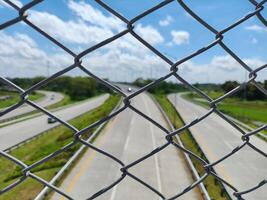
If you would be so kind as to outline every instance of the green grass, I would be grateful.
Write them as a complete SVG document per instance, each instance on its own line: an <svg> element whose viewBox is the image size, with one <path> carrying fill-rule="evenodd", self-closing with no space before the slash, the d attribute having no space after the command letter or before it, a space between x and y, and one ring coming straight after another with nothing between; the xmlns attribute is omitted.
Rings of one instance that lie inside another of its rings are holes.
<svg viewBox="0 0 267 200"><path fill-rule="evenodd" d="M166 113L174 127L177 129L185 125L179 114L173 106L169 101L165 95L154 95L156 99ZM208 176L203 182L211 198L211 199L218 200L228 200L230 199L227 195L223 186L219 184L217 180L212 176ZM186 149L190 150L203 159L207 161L207 159L189 131L183 131L180 137L181 140ZM190 157L199 175L202 176L205 172L204 168L203 168L201 163L193 157L191 155Z"/></svg>
<svg viewBox="0 0 267 200"><path fill-rule="evenodd" d="M230 116L237 119L242 122L254 128L258 127L255 122L258 122L262 124L267 123L267 101L248 101L237 98L228 98L222 101L222 103L218 104L218 109L222 112L229 115ZM192 93L188 93L182 96L187 99L205 107L209 107L209 104L197 95L198 94ZM210 91L206 91L207 94L214 99L218 98L220 96L224 94L221 92ZM267 135L267 131L263 130L261 132Z"/></svg>
<svg viewBox="0 0 267 200"><path fill-rule="evenodd" d="M219 110L239 120L248 123L246 122L251 122L256 121L266 123L267 121L267 116L266 112L267 108L267 101L248 101L237 98L228 98L224 100L218 105ZM191 93L189 93L184 96L188 99L196 102L205 106L208 106L208 103L201 100L201 99L198 95ZM220 96L224 94L220 92L207 92L208 95L214 99L218 98Z"/></svg>
<svg viewBox="0 0 267 200"><path fill-rule="evenodd" d="M64 96L62 100L58 102L47 107L46 108L50 110L51 109L59 108L60 107L71 104L79 101L72 100L69 95L65 94L64 95Z"/></svg>
<svg viewBox="0 0 267 200"><path fill-rule="evenodd" d="M17 92L13 92L5 91L0 90L0 96L8 96L11 98L4 100L0 100L0 108L5 108L13 105L19 102L20 101L20 97L18 93ZM29 99L33 101L39 100L40 99L44 97L44 94L38 93L39 92L35 92L29 96Z"/></svg>
<svg viewBox="0 0 267 200"><path fill-rule="evenodd" d="M62 100L54 104L50 105L46 107L45 108L49 110L55 109L61 107L74 103L78 102L79 101L72 100L69 95L64 94L64 96ZM1 120L2 123L5 122L21 118L29 116L37 113L42 113L38 110L36 110L23 114L19 115L15 117L9 118L5 120ZM32 100L31 97L30 99Z"/></svg>
<svg viewBox="0 0 267 200"><path fill-rule="evenodd" d="M90 97L86 99L80 100L75 100L70 98L72 97L68 96L70 95L64 94L64 98L60 101L54 104L47 107L45 107L49 110L57 108L71 104L79 102L86 101L91 98L93 98L104 94L102 93L98 93L96 94L95 95L95 96Z"/></svg>
<svg viewBox="0 0 267 200"><path fill-rule="evenodd" d="M240 101L242 102L229 103L225 103L218 106L219 110L231 116L240 120L241 121L246 122L257 121L266 123L267 121L267 103L263 104L264 103L250 102L244 102Z"/></svg>
<svg viewBox="0 0 267 200"><path fill-rule="evenodd" d="M58 126L42 135L36 139L10 152L11 155L17 158L22 161L28 165L30 165L59 149L70 142L72 139L73 133L66 128L62 126ZM117 104L120 98L119 96L115 95L111 95L104 103L104 104L95 109L72 120L69 122L77 128L81 129L91 124L108 115ZM43 177L47 180L51 180L58 171L80 147L80 143L71 148L52 159L41 165L33 169L32 172ZM0 196L0 200L4 200L25 199L25 200L32 199L42 190L43 186L38 183L38 182L28 178L28 179L19 186L4 194ZM3 188L18 179L22 175L20 167L2 157L0 159L0 188ZM94 130L88 132L85 137L88 137Z"/></svg>

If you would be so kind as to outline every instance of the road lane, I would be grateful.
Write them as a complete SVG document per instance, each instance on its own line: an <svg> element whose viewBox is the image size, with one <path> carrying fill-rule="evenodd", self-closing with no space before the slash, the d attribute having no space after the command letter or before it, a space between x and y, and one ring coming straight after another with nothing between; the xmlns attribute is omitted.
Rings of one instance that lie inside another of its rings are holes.
<svg viewBox="0 0 267 200"><path fill-rule="evenodd" d="M130 163L152 151L152 150L166 142L165 137L165 133L149 122L129 109L127 109L112 120L97 139L95 144L102 149L110 153L120 159L126 164ZM187 167L183 157L174 146L168 146L165 150L129 169L130 172L158 190L162 192L165 196L169 197L176 194L181 191L192 182L191 175ZM111 183L122 175L121 174L119 165L110 159L94 151L89 149L70 173L64 181L60 188L72 196L76 200L84 200ZM96 198L103 200L139 200L160 199L157 195L150 190L128 176L106 193ZM146 94L140 94L131 101L133 105L149 116L164 126L167 126L158 109L150 97ZM179 199L187 200L200 199L198 189L194 189ZM52 198L53 200L64 199L64 198L55 193Z"/></svg>
<svg viewBox="0 0 267 200"><path fill-rule="evenodd" d="M59 125L59 123L47 124L47 115L43 115L33 118L20 122L7 126L0 128L0 149L3 150L14 145L18 144L18 143L36 135L53 127ZM99 106L107 99L109 95L105 94L97 97L92 98L86 101L82 102L61 110L53 112L56 116L66 121L74 118L86 112Z"/></svg>
<svg viewBox="0 0 267 200"><path fill-rule="evenodd" d="M45 95L45 97L41 99L36 101L36 103L42 107L45 107L56 103L60 101L64 98L64 95L60 93L56 92L48 91L39 91L37 92L41 93ZM8 113L3 116L0 117L0 121L6 120L12 118L34 111L36 109L31 106L24 104L18 108Z"/></svg>
<svg viewBox="0 0 267 200"><path fill-rule="evenodd" d="M221 118L214 113L207 118L190 128L190 130L201 147L207 156L210 162L215 161L230 152L236 147L242 143L241 134ZM242 191L257 185L261 180L266 179L267 169L267 159L247 146L215 167L215 169L219 175ZM207 113L207 109L188 101L181 97L181 94L173 94L168 96L170 100L175 106L186 123L189 123L195 119ZM267 185L266 185L254 192L244 195L244 198L250 200L267 200ZM260 148L263 152L267 153L267 143L263 141L255 136L250 139L251 143ZM229 191L232 195L232 190Z"/></svg>

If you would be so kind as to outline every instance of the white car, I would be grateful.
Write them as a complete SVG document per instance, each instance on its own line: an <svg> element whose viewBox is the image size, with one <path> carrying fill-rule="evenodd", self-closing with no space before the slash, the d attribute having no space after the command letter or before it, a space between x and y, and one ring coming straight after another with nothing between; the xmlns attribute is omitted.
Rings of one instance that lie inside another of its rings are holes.
<svg viewBox="0 0 267 200"><path fill-rule="evenodd" d="M132 88L130 86L128 89L128 92L132 92Z"/></svg>

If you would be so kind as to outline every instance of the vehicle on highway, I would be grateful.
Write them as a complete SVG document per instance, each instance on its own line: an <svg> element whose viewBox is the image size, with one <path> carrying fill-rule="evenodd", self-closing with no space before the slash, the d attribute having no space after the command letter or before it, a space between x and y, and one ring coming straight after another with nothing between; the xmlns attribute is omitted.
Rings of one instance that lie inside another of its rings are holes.
<svg viewBox="0 0 267 200"><path fill-rule="evenodd" d="M56 121L54 118L50 117L48 117L47 121L49 124L57 122Z"/></svg>
<svg viewBox="0 0 267 200"><path fill-rule="evenodd" d="M128 89L128 92L132 92L132 88L130 86Z"/></svg>

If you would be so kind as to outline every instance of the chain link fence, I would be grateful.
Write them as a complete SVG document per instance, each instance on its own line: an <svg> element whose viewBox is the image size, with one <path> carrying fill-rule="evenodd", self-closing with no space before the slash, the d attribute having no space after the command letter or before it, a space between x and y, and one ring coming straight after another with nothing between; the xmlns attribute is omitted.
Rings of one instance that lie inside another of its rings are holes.
<svg viewBox="0 0 267 200"><path fill-rule="evenodd" d="M45 186L69 199L73 198L52 184L34 174L32 170L42 164L69 149L78 142L95 151L110 158L121 166L121 177L108 186L103 186L102 190L98 191L87 199L94 199L111 189L127 176L135 180L155 193L162 199L175 199L181 196L200 184L209 176L213 176L221 183L233 190L233 194L238 199L243 199L242 195L254 192L267 183L267 179L263 180L255 186L244 191L240 191L213 171L212 167L219 164L246 146L251 148L266 158L267 154L250 142L250 137L258 133L262 130L266 129L266 124L250 132L246 132L217 109L217 104L221 102L226 98L244 89L249 84L253 84L262 92L267 96L267 92L256 80L258 74L266 68L266 64L254 70L249 66L235 53L224 43L224 34L233 29L253 17L257 17L264 26L267 26L267 22L262 13L266 0L259 2L252 0L248 1L255 6L255 9L242 18L222 30L217 30L199 16L182 0L175 1L179 7L179 5L201 25L214 34L215 38L213 42L180 60L173 62L166 56L151 45L139 35L135 31L134 25L141 19L159 9L173 2L175 0L166 0L162 2L131 19L127 19L103 1L96 0L97 3L110 13L118 18L127 25L126 29L111 37L77 54L72 51L46 32L28 20L27 11L43 1L44 0L35 0L28 3L21 8L9 0L2 0L18 12L18 16L0 25L0 31L17 23L23 22L31 28L52 42L66 53L73 57L73 64L54 74L42 81L25 90L16 85L1 75L0 81L20 93L21 100L16 104L1 112L0 117L14 110L23 104L27 104L55 119L73 132L73 141L62 148L31 165L27 165L11 155L7 152L1 150L0 155L11 161L22 168L23 176L15 182L0 190L0 194L5 193L31 177ZM123 106L110 114L109 116L98 121L79 131L73 126L67 122L55 116L50 112L28 99L28 95L58 77L76 68L78 68L88 75L112 90L120 94L123 98ZM170 66L170 72L160 78L140 89L128 95L113 84L99 77L86 68L82 61L83 57L127 34L131 34L138 41ZM98 148L81 137L85 133L115 117L127 108L130 109L158 127L166 134L166 143L146 155L131 163L127 164L109 153ZM177 130L170 131L159 124L136 108L131 105L131 99L171 77L174 77L190 89L209 101L210 109L206 114ZM156 189L151 186L129 172L129 169L166 148L168 145L173 145L185 153L195 158L201 162L206 172L203 176L190 185L181 192L171 197L167 197ZM208 95L185 80L177 73L180 65L216 46L219 46L241 65L249 74L249 79L231 91L216 99L212 99ZM176 143L173 137L179 135L182 131L199 123L214 112L232 126L232 127L240 132L240 139L243 143L215 162L209 163L199 157L189 150Z"/></svg>

